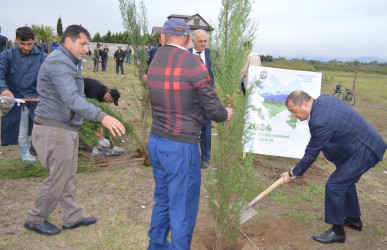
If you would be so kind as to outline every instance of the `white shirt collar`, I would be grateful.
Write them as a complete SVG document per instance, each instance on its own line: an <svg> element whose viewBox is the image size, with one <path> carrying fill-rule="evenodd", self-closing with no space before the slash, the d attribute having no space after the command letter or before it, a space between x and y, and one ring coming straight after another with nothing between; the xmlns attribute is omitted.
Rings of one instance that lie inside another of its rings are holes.
<svg viewBox="0 0 387 250"><path fill-rule="evenodd" d="M187 50L187 49L179 45L173 44L166 44L168 45L180 48L180 49Z"/></svg>
<svg viewBox="0 0 387 250"><path fill-rule="evenodd" d="M194 49L194 46L192 49L193 52L192 53L197 55L200 56L200 57L205 65L205 57L204 52L206 51L203 50L200 55L196 53L200 53L198 52Z"/></svg>

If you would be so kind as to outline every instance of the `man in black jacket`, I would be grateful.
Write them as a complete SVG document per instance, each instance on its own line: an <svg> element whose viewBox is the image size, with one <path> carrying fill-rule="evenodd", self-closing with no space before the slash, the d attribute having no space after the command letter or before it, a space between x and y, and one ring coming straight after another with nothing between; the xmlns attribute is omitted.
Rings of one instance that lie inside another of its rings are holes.
<svg viewBox="0 0 387 250"><path fill-rule="evenodd" d="M110 89L97 80L89 78L84 78L84 92L87 98L96 99L100 102L111 103L115 102L114 103L117 107L118 105L118 99L120 98L120 94L117 89Z"/></svg>
<svg viewBox="0 0 387 250"><path fill-rule="evenodd" d="M121 76L124 76L123 62L125 57L125 51L122 50L122 46L120 45L118 45L118 49L114 54L114 58L116 62L116 73L118 77L119 72L119 68L121 68Z"/></svg>

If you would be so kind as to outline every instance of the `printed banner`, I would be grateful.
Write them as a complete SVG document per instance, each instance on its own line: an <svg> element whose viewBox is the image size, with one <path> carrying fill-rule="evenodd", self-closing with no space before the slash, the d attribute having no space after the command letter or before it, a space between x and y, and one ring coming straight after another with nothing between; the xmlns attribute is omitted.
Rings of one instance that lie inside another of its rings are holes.
<svg viewBox="0 0 387 250"><path fill-rule="evenodd" d="M310 136L308 121L301 122L292 116L287 109L285 102L288 95L295 90L302 90L306 92L314 98L319 97L321 90L321 85L322 73L281 69L255 66L250 66L249 70L247 87L252 87L251 101L249 105L246 120L246 125L245 129L248 140L244 148L244 152L249 152L268 155L296 158L302 158Z"/></svg>

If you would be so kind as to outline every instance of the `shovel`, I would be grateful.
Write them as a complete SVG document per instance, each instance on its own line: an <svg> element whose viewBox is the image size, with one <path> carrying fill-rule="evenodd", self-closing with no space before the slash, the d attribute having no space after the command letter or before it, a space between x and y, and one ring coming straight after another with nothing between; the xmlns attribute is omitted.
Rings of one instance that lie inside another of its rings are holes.
<svg viewBox="0 0 387 250"><path fill-rule="evenodd" d="M1 115L6 116L10 110L14 105L16 102L19 107L20 103L31 102L39 102L39 100L38 98L34 99L21 99L15 98L8 96L0 96L0 109Z"/></svg>
<svg viewBox="0 0 387 250"><path fill-rule="evenodd" d="M278 180L265 190L256 197L247 205L247 209L243 212L241 213L240 218L240 225L246 222L255 216L258 212L254 209L251 207L255 204L260 200L263 198L273 190L280 185L282 181L282 177L278 179Z"/></svg>

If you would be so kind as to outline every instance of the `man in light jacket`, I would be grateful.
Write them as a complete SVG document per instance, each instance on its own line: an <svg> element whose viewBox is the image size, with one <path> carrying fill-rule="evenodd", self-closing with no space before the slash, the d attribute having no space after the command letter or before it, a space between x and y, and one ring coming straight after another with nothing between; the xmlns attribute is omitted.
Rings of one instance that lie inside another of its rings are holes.
<svg viewBox="0 0 387 250"><path fill-rule="evenodd" d="M59 202L63 212L63 219L62 229L67 230L96 223L97 219L93 217L83 218L82 208L75 196L76 190L76 179L79 139L77 130L83 123L83 118L93 121L102 123L111 132L113 136L125 133L125 127L116 119L108 115L87 101L84 94L84 81L76 67L79 61L88 51L90 35L86 29L77 25L71 25L64 31L60 47L49 55L39 71L37 89L41 100L37 107L32 136L35 149L43 166L50 172L50 176L43 182L39 195L33 207L28 213L24 226L28 229L44 235L54 235L61 232L60 228L46 221Z"/></svg>

